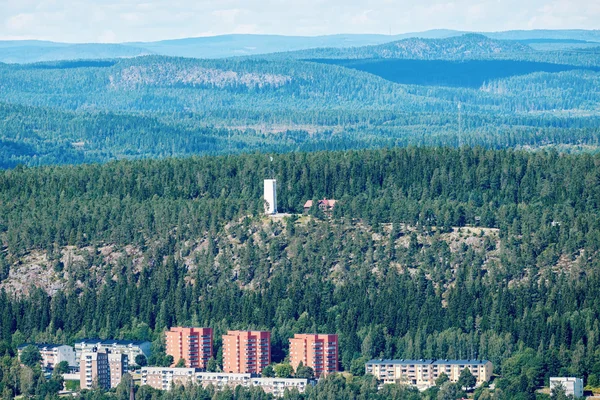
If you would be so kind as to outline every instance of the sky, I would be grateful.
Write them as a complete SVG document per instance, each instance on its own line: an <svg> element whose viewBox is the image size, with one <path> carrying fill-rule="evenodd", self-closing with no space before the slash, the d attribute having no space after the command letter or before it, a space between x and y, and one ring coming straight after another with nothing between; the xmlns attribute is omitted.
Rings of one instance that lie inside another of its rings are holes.
<svg viewBox="0 0 600 400"><path fill-rule="evenodd" d="M388 0L118 0L0 0L0 40L37 39L76 43L100 42L107 43L161 40L235 33L297 35L310 36L343 33L361 33L396 34L435 29L451 29L471 31L498 31L518 29L600 29L600 0L428 0L410 1Z"/></svg>

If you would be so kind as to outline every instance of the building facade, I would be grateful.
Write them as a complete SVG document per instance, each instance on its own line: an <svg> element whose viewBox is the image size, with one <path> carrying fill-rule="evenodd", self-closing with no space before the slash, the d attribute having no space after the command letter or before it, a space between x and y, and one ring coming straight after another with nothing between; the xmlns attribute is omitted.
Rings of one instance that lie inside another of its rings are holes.
<svg viewBox="0 0 600 400"><path fill-rule="evenodd" d="M271 363L270 332L266 331L229 331L227 335L223 335L223 362L224 372L229 373L241 373L260 374L265 367Z"/></svg>
<svg viewBox="0 0 600 400"><path fill-rule="evenodd" d="M90 389L96 386L105 389L110 389L110 369L108 361L108 354L104 352L92 351L86 351L81 354L80 367L80 389Z"/></svg>
<svg viewBox="0 0 600 400"><path fill-rule="evenodd" d="M554 387L561 385L564 387L566 395L570 395L576 398L582 398L584 395L584 389L583 380L579 378L573 377L550 377L550 387L551 391Z"/></svg>
<svg viewBox="0 0 600 400"><path fill-rule="evenodd" d="M366 365L366 373L374 375L380 380L387 384L398 383L408 384L422 388L427 388L435 385L435 381L442 373L446 374L451 382L457 382L462 371L467 367L476 379L476 387L487 381L491 378L493 371L493 367L492 363L486 360L401 360L371 360Z"/></svg>
<svg viewBox="0 0 600 400"><path fill-rule="evenodd" d="M238 386L250 387L251 386L260 386L266 393L270 393L278 397L282 397L286 389L297 388L299 392L303 393L308 385L308 379L278 378L262 378L254 377L249 373L200 372L190 368L169 368L143 367L141 373L141 384L150 386L156 389L163 390L170 390L173 385L186 385L195 383L204 387L212 386L218 390L229 388L233 389Z"/></svg>
<svg viewBox="0 0 600 400"><path fill-rule="evenodd" d="M173 385L188 385L195 381L195 368L174 368L152 367L143 367L141 371L141 385L147 385L159 390L170 390Z"/></svg>
<svg viewBox="0 0 600 400"><path fill-rule="evenodd" d="M196 368L205 369L209 359L213 356L213 332L212 328L195 328L173 327L166 333L166 354L172 356L175 364L181 359L185 360L185 366L188 368Z"/></svg>
<svg viewBox="0 0 600 400"><path fill-rule="evenodd" d="M84 339L75 343L75 358L77 363L81 358L81 353L86 352L93 351L94 348L98 350L104 350L108 351L112 354L125 354L128 358L128 363L133 366L137 366L135 359L138 355L143 354L146 358L150 357L151 342L147 341L108 340L92 339Z"/></svg>
<svg viewBox="0 0 600 400"><path fill-rule="evenodd" d="M304 392L308 383L308 379L288 378L251 378L251 386L260 386L266 394L272 394L277 397L283 397L286 390L290 390L296 388L300 393Z"/></svg>
<svg viewBox="0 0 600 400"><path fill-rule="evenodd" d="M20 359L23 350L30 345L34 346L39 350L41 357L41 365L45 370L54 369L57 364L64 361L68 363L70 367L75 367L77 364L74 348L70 346L57 344L25 344L18 347L18 354Z"/></svg>
<svg viewBox="0 0 600 400"><path fill-rule="evenodd" d="M109 353L108 356L110 387L116 387L121 381L123 375L129 371L129 362L128 355L124 354L114 353Z"/></svg>
<svg viewBox="0 0 600 400"><path fill-rule="evenodd" d="M290 363L296 371L300 363L313 369L317 378L324 374L332 373L338 371L338 336L334 334L295 334L294 338L290 338Z"/></svg>
<svg viewBox="0 0 600 400"><path fill-rule="evenodd" d="M251 383L251 373L236 373L202 372L196 372L196 379L198 384L204 387L213 386L218 389L222 389L226 387L234 388L238 386L243 386L248 387Z"/></svg>
<svg viewBox="0 0 600 400"><path fill-rule="evenodd" d="M120 383L123 375L129 371L128 356L125 354L113 353L96 349L91 351L86 351L81 354L80 367L80 387L83 389L89 389L96 386L106 389L114 388Z"/></svg>

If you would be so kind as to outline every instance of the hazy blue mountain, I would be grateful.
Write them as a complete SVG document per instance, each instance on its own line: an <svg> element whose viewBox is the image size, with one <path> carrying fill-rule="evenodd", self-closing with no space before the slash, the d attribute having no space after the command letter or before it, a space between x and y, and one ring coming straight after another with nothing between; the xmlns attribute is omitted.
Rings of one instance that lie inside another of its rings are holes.
<svg viewBox="0 0 600 400"><path fill-rule="evenodd" d="M236 56L252 55L324 47L345 48L385 43L398 39L398 37L385 35L338 35L307 37L297 36L264 35L223 35L211 37L192 38L145 43L131 43L127 44L150 50L157 54L173 56L200 58L220 58Z"/></svg>
<svg viewBox="0 0 600 400"><path fill-rule="evenodd" d="M86 59L100 59L127 58L152 54L150 50L128 45L114 44L64 44L49 42L27 42L22 44L14 42L0 42L0 62L9 63L31 63L49 61Z"/></svg>
<svg viewBox="0 0 600 400"><path fill-rule="evenodd" d="M511 40L548 39L577 40L600 42L600 30L510 30L512 31L496 32L491 32L483 33L487 36L496 39Z"/></svg>
<svg viewBox="0 0 600 400"><path fill-rule="evenodd" d="M419 33L398 35L354 34L345 34L309 37L297 36L265 35L224 35L209 37L189 38L151 42L146 42L115 44L70 44L42 41L0 41L0 46L3 50L0 54L0 62L11 63L25 63L74 59L88 59L133 57L142 55L155 54L179 57L200 58L220 58L290 51L324 47L343 48L380 44L416 36L430 38L446 37L454 34L453 31L436 30Z"/></svg>
<svg viewBox="0 0 600 400"><path fill-rule="evenodd" d="M73 44L34 40L22 41L0 41L0 62L11 63L25 63L77 59L119 58L152 54L196 58L219 58L288 52L321 48L346 49L350 48L381 45L410 38L427 39L446 39L460 36L470 32L440 29L393 35L363 34L345 34L318 36L245 35L245 34L180 39L150 42L141 42L114 44ZM521 41L525 44L530 44L537 50L555 50L588 47L600 42L600 31L572 30L534 30L530 31L515 31L479 33L493 39Z"/></svg>
<svg viewBox="0 0 600 400"><path fill-rule="evenodd" d="M52 48L68 47L70 44L47 41L35 40L9 40L5 41L0 41L0 47L1 49L18 47L22 48L29 47Z"/></svg>
<svg viewBox="0 0 600 400"><path fill-rule="evenodd" d="M265 57L280 59L293 58L300 59L373 59L377 58L392 59L467 59L497 57L502 55L523 54L533 52L532 48L524 44L514 41L492 39L480 34L467 34L463 35L437 39L423 38L410 38L384 44L368 46L347 48L321 48L269 55Z"/></svg>

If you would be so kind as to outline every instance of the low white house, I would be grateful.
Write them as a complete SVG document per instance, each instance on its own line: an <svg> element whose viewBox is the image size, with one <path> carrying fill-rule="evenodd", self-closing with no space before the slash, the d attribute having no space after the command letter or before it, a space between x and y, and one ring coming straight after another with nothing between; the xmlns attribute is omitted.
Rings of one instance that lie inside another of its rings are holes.
<svg viewBox="0 0 600 400"><path fill-rule="evenodd" d="M567 395L571 395L577 398L583 397L583 380L579 378L573 377L550 377L550 390L559 385L563 386Z"/></svg>

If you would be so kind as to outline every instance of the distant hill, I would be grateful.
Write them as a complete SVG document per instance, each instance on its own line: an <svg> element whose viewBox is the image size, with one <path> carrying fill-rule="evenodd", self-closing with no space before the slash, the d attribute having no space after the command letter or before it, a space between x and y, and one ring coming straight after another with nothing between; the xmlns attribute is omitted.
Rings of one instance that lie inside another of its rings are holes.
<svg viewBox="0 0 600 400"><path fill-rule="evenodd" d="M210 37L192 38L145 43L127 43L130 45L147 49L157 54L172 56L196 58L222 58L236 56L242 56L325 47L344 48L379 44L401 39L397 36L377 35L345 35L317 36L313 37L270 35L226 35Z"/></svg>
<svg viewBox="0 0 600 400"><path fill-rule="evenodd" d="M308 58L365 59L374 59L378 58L391 59L461 59L486 58L506 54L520 54L533 52L532 48L520 42L491 39L481 34L467 34L439 39L411 38L379 45L349 48L342 49L338 48L325 48L299 51L271 56L275 58Z"/></svg>
<svg viewBox="0 0 600 400"><path fill-rule="evenodd" d="M153 54L149 50L128 45L114 44L71 44L73 45L49 42L28 42L22 43L13 41L11 42L0 42L0 62L9 63L31 63L47 61L73 60L80 59L101 59L128 58Z"/></svg>
<svg viewBox="0 0 600 400"><path fill-rule="evenodd" d="M510 30L512 31L496 32L492 32L482 33L491 38L507 40L519 40L542 39L580 40L585 41L600 42L600 30Z"/></svg>
<svg viewBox="0 0 600 400"><path fill-rule="evenodd" d="M224 35L209 37L189 38L151 42L145 42L114 44L70 44L41 41L0 41L0 62L11 63L31 63L35 62L78 59L120 58L154 54L181 57L210 59L252 55L328 47L338 48L357 47L380 44L415 36L431 38L447 37L454 34L453 31L437 30L426 32L393 36L369 34L346 34L310 37L273 35Z"/></svg>
<svg viewBox="0 0 600 400"><path fill-rule="evenodd" d="M61 61L23 65L0 64L0 115L0 168L9 168L20 164L34 165L104 161L121 158L158 157L262 151L267 152L305 151L414 145L456 145L457 103L461 102L464 112L461 143L494 147L564 145L569 146L598 146L598 106L600 102L600 74L593 69L498 59L481 60L397 59L390 58L308 61L290 59L264 60L249 58L202 60L156 56L129 59ZM458 57L442 45L437 50L453 57ZM481 53L491 50L473 46Z"/></svg>
<svg viewBox="0 0 600 400"><path fill-rule="evenodd" d="M151 42L139 42L115 44L73 44L34 40L20 41L0 41L0 62L11 63L26 63L78 59L121 58L152 54L194 58L222 58L238 56L247 56L323 48L347 49L356 47L375 46L410 38L429 39L445 39L461 36L470 32L441 29L395 35L361 34L346 34L319 36L246 35L244 34L180 39ZM561 48L572 48L588 46L588 43L600 43L600 30L532 30L530 31L484 32L479 34L493 39L518 41L539 40L543 41L534 43L536 50L555 49L559 44ZM547 41L560 40L562 43L550 43L550 48Z"/></svg>

